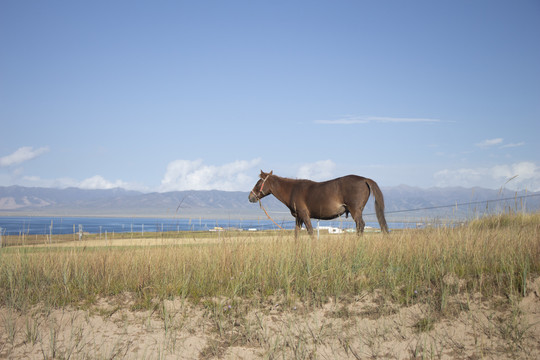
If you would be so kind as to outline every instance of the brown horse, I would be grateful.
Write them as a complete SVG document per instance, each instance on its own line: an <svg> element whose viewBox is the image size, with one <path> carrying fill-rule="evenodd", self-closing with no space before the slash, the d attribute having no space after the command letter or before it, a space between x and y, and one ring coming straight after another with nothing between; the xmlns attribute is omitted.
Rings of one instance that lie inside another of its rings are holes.
<svg viewBox="0 0 540 360"><path fill-rule="evenodd" d="M249 201L254 203L266 196L272 194L290 209L291 213L296 219L295 236L297 237L299 231L304 223L309 234L313 236L313 230L310 219L331 220L349 212L356 223L357 234L363 234L365 223L362 218L362 213L372 191L374 196L376 213L382 231L388 234L388 227L384 215L384 201L382 193L376 182L370 179L354 175L350 175L323 182L316 182L308 180L300 180L284 178L274 175L272 171L266 174L261 170L260 178L249 195Z"/></svg>

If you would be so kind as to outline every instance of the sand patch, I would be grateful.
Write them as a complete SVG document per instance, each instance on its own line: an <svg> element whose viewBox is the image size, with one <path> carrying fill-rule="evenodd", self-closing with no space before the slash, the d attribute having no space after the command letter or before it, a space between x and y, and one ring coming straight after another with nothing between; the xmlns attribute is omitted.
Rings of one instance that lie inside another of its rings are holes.
<svg viewBox="0 0 540 360"><path fill-rule="evenodd" d="M208 299L195 304L180 300L156 302L153 311L131 311L132 300L129 294L109 299L101 299L88 309L46 309L35 307L24 314L9 308L0 308L0 357L15 359L68 358L73 359L102 358L135 359L204 359L209 358L234 359L289 358L355 359L374 358L407 359L421 357L448 359L461 358L506 358L535 359L540 357L540 278L530 283L527 295L515 303L502 306L492 299L483 299L481 295L458 294L448 301L449 310L443 316L435 314L428 304L422 304L406 307L388 302L380 291L339 302L331 301L320 307L302 303L287 305L278 298L256 303L237 299Z"/></svg>

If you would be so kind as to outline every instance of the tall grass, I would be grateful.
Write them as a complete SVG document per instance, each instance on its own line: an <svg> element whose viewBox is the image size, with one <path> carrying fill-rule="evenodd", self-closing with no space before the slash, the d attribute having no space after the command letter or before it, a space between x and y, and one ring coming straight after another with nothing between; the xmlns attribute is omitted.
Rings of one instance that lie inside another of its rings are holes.
<svg viewBox="0 0 540 360"><path fill-rule="evenodd" d="M296 241L290 234L246 237L224 236L217 244L140 247L62 248L45 246L40 248L16 247L0 249L0 304L21 309L40 303L55 307L69 305L80 306L100 298L128 293L134 298L136 307L147 308L153 306L154 300L179 297L194 301L213 297L244 298L262 301L274 296L281 296L290 301L326 302L329 297L348 298L373 289L380 289L396 301L406 304L422 301L428 296L437 299L442 309L447 295L460 291L480 292L485 295L502 294L525 294L527 279L540 274L540 214L497 215L459 227L396 231L389 235L371 234L358 238L354 235L328 235L315 240L305 236Z"/></svg>

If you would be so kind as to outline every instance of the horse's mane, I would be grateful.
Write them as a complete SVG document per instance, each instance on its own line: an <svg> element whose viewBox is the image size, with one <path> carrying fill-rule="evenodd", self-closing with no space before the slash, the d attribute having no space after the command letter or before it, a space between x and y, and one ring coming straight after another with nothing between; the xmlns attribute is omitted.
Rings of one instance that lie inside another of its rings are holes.
<svg viewBox="0 0 540 360"><path fill-rule="evenodd" d="M289 183L296 183L305 182L314 183L315 181L307 179L302 179L283 177L277 175L273 175L281 181L283 181Z"/></svg>

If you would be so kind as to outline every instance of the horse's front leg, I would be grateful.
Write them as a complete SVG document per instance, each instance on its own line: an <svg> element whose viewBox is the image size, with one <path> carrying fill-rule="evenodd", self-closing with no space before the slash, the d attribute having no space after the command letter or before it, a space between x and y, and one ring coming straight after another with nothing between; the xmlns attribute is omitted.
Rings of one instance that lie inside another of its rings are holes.
<svg viewBox="0 0 540 360"><path fill-rule="evenodd" d="M297 216L295 219L296 219L295 232L295 239L297 239L301 230L303 222L301 218Z"/></svg>
<svg viewBox="0 0 540 360"><path fill-rule="evenodd" d="M302 223L303 224L304 224L308 233L312 239L313 237L314 239L314 231L312 226L311 219L308 217L310 216L304 216L300 221L300 226L299 230L301 230Z"/></svg>
<svg viewBox="0 0 540 360"><path fill-rule="evenodd" d="M311 223L311 219L308 218L307 220L304 220L304 223L306 227L306 229L309 235L313 238L314 234L314 231Z"/></svg>

